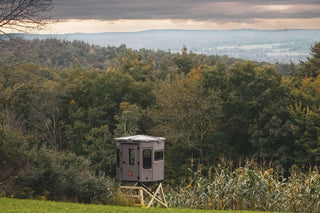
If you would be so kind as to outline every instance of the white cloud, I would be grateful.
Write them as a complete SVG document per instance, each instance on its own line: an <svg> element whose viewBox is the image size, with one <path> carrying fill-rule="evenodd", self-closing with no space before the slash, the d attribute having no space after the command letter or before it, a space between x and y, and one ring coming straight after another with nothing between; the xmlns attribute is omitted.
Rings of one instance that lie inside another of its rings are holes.
<svg viewBox="0 0 320 213"><path fill-rule="evenodd" d="M303 4L293 4L289 5L283 4L278 4L274 5L262 5L254 6L253 8L258 12L271 12L290 13L292 14L297 13L318 12L320 11L320 5L312 4L305 5Z"/></svg>

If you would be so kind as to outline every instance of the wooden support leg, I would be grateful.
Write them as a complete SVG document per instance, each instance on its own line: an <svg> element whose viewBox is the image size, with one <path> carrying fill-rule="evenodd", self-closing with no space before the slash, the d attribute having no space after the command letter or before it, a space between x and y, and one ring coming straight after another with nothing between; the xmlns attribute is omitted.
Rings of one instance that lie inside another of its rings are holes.
<svg viewBox="0 0 320 213"><path fill-rule="evenodd" d="M149 190L145 188L145 187L144 185L143 189L150 197L151 195L151 199L147 207L148 208L150 207L154 200L155 200L167 208L168 207L165 199L161 200L157 197L157 194L161 191L162 194L161 195L164 199L164 192L163 194L162 184L160 183L156 190L156 192L154 194L149 191Z"/></svg>
<svg viewBox="0 0 320 213"><path fill-rule="evenodd" d="M161 196L162 196L162 199L163 201L166 205L165 206L167 208L167 203L165 198L165 196L163 191L162 185L161 185ZM161 183L160 183L161 184Z"/></svg>
<svg viewBox="0 0 320 213"><path fill-rule="evenodd" d="M139 190L140 202L141 206L144 206L144 203L143 190L141 186Z"/></svg>
<svg viewBox="0 0 320 213"><path fill-rule="evenodd" d="M147 207L148 209L150 207L157 195L160 190L161 184L162 183L160 183L156 190L157 191L153 194L151 199Z"/></svg>

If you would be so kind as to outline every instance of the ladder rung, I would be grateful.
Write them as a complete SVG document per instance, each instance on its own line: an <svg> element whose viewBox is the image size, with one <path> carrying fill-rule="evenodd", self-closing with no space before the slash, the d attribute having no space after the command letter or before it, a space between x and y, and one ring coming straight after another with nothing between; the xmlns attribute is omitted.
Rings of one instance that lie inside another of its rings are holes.
<svg viewBox="0 0 320 213"><path fill-rule="evenodd" d="M142 196L138 195L131 195L125 194L122 196L135 198L140 198Z"/></svg>

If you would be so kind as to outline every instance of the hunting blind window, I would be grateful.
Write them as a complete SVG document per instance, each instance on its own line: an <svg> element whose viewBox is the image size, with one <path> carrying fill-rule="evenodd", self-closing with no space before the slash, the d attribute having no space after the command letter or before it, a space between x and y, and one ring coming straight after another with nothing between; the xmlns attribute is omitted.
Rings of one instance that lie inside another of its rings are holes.
<svg viewBox="0 0 320 213"><path fill-rule="evenodd" d="M129 148L129 165L135 165L135 149L133 148Z"/></svg>
<svg viewBox="0 0 320 213"><path fill-rule="evenodd" d="M144 149L143 152L143 169L150 169L152 168L152 164L151 149Z"/></svg>
<svg viewBox="0 0 320 213"><path fill-rule="evenodd" d="M154 160L157 161L163 160L163 151L162 150L160 151L155 151L154 156Z"/></svg>

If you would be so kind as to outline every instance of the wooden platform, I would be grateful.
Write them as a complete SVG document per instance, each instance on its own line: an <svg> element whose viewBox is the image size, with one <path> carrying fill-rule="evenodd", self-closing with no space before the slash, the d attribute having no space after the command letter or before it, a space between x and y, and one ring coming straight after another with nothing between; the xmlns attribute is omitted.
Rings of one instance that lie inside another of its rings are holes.
<svg viewBox="0 0 320 213"><path fill-rule="evenodd" d="M162 186L162 183L159 183L159 184L154 194L147 186L146 186L142 183L136 183L135 185L131 186L120 186L119 189L120 193L124 196L130 198L137 199L138 202L134 205L139 206L146 206L148 209L152 204L153 202L157 202L166 208L168 207L167 204L164 194ZM149 196L151 198L148 204L149 205L145 205L144 200L144 195ZM131 194L127 192L131 192L136 191L136 193Z"/></svg>

